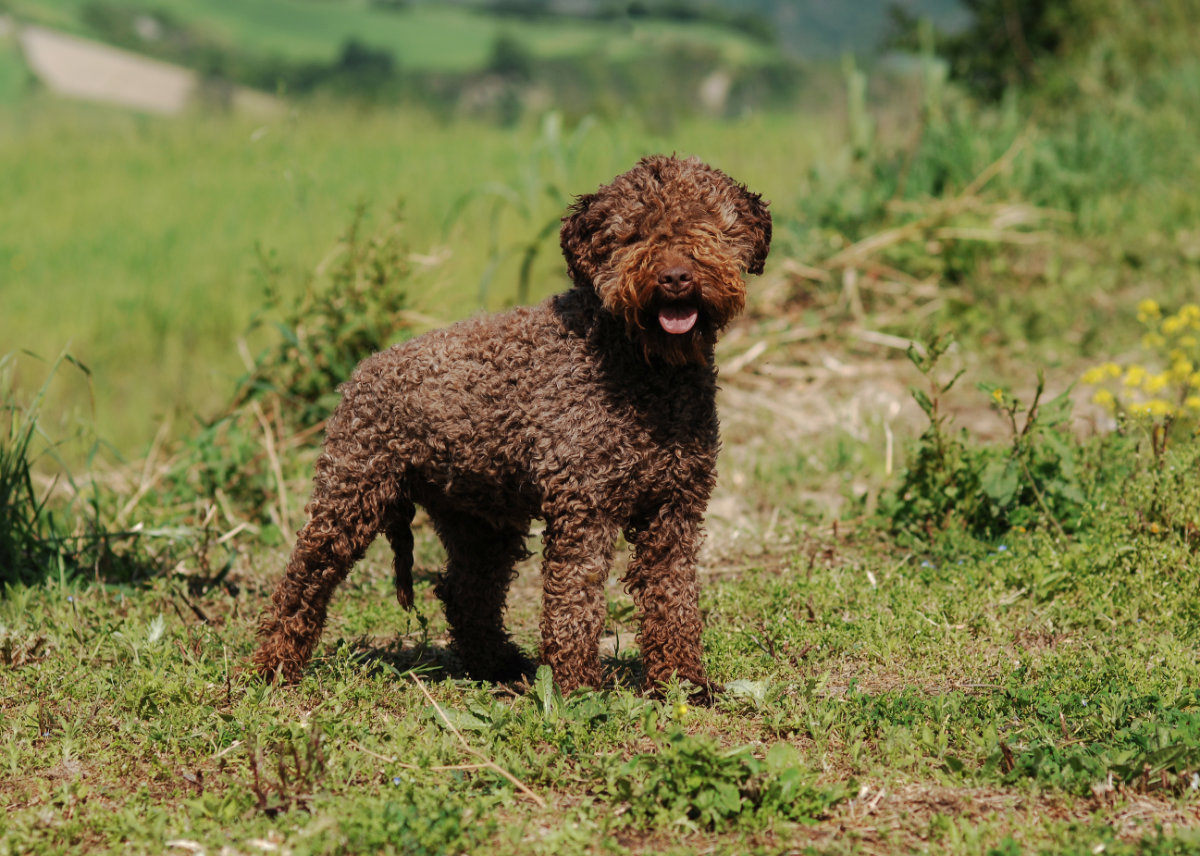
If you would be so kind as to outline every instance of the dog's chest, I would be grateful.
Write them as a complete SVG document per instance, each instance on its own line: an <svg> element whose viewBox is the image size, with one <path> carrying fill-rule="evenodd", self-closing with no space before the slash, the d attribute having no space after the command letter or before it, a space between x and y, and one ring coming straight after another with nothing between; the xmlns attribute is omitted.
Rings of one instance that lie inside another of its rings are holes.
<svg viewBox="0 0 1200 856"><path fill-rule="evenodd" d="M652 504L668 496L693 491L706 495L712 489L718 445L718 428L714 386L701 376L700 382L688 377L664 380L642 374L638 379L625 374L618 380L593 377L586 395L580 396L561 420L543 428L558 437L556 458L538 463L547 473L566 471L578 477L578 483L599 486L605 494L632 505Z"/></svg>

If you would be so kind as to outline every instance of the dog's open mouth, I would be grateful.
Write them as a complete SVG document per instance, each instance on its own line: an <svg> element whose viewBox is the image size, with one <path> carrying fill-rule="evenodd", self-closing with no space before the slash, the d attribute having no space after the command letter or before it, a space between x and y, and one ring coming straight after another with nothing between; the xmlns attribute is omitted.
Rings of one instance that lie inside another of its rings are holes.
<svg viewBox="0 0 1200 856"><path fill-rule="evenodd" d="M695 325L699 317L698 309L694 306L683 304L670 304L660 307L658 314L659 324L665 332L675 335L687 334Z"/></svg>

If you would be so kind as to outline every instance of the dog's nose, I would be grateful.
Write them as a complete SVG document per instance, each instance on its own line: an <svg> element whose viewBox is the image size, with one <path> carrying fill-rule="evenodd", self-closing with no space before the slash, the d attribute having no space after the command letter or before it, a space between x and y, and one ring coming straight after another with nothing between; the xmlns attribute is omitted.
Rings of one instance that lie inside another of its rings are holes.
<svg viewBox="0 0 1200 856"><path fill-rule="evenodd" d="M658 283L662 290L671 296L682 296L690 292L693 282L692 272L689 268L682 266L675 266L659 273Z"/></svg>

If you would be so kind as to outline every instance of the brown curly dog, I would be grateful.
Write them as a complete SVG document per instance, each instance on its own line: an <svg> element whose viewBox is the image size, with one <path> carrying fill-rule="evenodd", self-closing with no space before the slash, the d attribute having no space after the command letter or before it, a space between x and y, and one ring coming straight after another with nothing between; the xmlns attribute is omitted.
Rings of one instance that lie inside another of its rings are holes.
<svg viewBox="0 0 1200 856"><path fill-rule="evenodd" d="M435 590L444 603L454 649L471 677L491 681L515 680L531 667L503 627L505 599L534 517L545 521L540 657L564 692L604 681L597 647L606 615L604 589L617 534L622 531L634 550L624 581L638 608L646 690L678 675L706 693L695 563L719 448L714 347L719 331L745 306L744 272L761 274L773 231L766 201L700 160L654 155L572 206L560 233L573 288L534 307L468 320L398 345L365 360L341 388L342 400L330 419L305 526L261 624L256 667L269 676L296 681L322 633L332 592L381 531L393 548L396 594L402 606L412 606L412 521L415 503L425 507L449 556Z"/></svg>

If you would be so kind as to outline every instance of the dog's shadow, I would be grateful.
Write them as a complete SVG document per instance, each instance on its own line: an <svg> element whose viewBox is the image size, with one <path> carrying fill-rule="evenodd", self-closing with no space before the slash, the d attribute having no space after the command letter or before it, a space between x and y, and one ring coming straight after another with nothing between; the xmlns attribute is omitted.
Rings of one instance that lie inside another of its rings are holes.
<svg viewBox="0 0 1200 856"><path fill-rule="evenodd" d="M435 643L413 644L401 637L394 641L381 645L362 640L351 645L351 655L355 661L367 667L371 675L387 674L405 681L410 672L432 681L473 681L455 652L447 646ZM619 651L614 655L600 657L605 674L605 689L620 687L636 688L641 686L643 671L640 655ZM496 694L517 697L525 694L531 688L537 669L537 661L526 651L527 666L522 677L514 681L492 683Z"/></svg>

